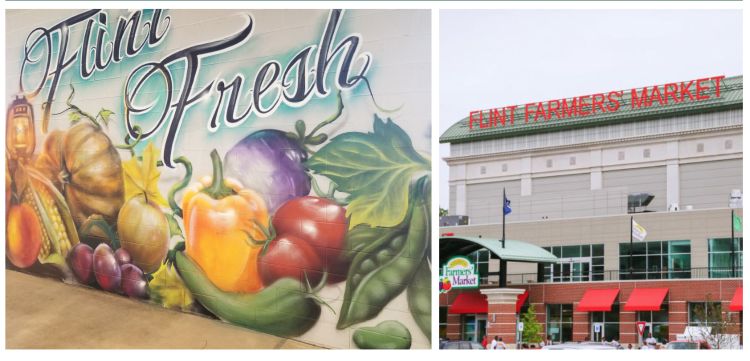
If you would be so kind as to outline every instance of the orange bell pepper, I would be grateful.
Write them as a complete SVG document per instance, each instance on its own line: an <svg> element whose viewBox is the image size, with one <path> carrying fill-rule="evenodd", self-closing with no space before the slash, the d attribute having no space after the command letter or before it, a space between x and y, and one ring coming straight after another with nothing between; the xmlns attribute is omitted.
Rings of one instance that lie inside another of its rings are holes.
<svg viewBox="0 0 750 361"><path fill-rule="evenodd" d="M201 181L188 187L182 200L186 241L186 254L199 265L211 281L219 288L228 292L254 292L264 287L258 270L258 257L263 245L258 243L267 237L262 227L268 228L268 210L262 197L254 191L242 188L241 183L229 178L223 178L222 163L217 151L213 149L211 156L213 167L213 177L204 177Z"/></svg>

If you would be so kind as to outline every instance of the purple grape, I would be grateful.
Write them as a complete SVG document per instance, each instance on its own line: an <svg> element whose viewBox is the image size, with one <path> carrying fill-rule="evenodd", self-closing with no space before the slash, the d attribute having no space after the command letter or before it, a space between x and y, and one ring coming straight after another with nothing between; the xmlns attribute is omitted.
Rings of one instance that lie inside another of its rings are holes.
<svg viewBox="0 0 750 361"><path fill-rule="evenodd" d="M147 282L141 269L132 264L125 264L121 266L122 276L122 289L129 297L145 299L148 295Z"/></svg>
<svg viewBox="0 0 750 361"><path fill-rule="evenodd" d="M224 161L225 174L229 177L239 180L244 187L255 191L263 196L268 210L272 213L282 204L290 199L309 194L311 187L311 181L303 164L307 159L307 153L296 140L290 138L283 131L267 129L252 133L243 139L227 152Z"/></svg>
<svg viewBox="0 0 750 361"><path fill-rule="evenodd" d="M97 282L102 289L112 292L115 292L119 289L121 280L121 271L114 254L111 248L107 244L103 243L98 245L94 251L93 258L93 270Z"/></svg>
<svg viewBox="0 0 750 361"><path fill-rule="evenodd" d="M94 281L93 262L93 256L94 250L89 245L82 243L77 243L71 250L68 255L68 263L73 272L74 275L79 282L83 284L90 284Z"/></svg>
<svg viewBox="0 0 750 361"><path fill-rule="evenodd" d="M123 248L119 248L119 249L115 251L114 255L116 260L118 264L122 266L123 265L131 263L131 257L127 250Z"/></svg>

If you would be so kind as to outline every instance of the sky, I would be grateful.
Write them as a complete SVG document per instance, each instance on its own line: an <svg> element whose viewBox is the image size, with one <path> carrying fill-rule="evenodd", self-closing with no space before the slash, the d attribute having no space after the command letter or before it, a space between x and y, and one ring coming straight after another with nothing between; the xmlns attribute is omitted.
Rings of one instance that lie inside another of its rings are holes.
<svg viewBox="0 0 750 361"><path fill-rule="evenodd" d="M456 122L468 116L469 111L639 87L720 75L733 76L742 74L742 10L441 10L439 44L440 56L440 135ZM448 209L448 166L442 159L449 155L449 144L440 144L440 207Z"/></svg>

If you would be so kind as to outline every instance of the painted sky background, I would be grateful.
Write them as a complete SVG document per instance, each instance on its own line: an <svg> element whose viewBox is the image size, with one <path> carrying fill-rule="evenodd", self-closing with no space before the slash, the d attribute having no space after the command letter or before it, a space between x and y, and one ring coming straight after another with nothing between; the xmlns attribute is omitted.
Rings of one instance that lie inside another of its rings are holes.
<svg viewBox="0 0 750 361"><path fill-rule="evenodd" d="M742 14L740 10L621 10L613 11L591 10L562 11L558 10L442 10L440 17L440 134L474 110L589 94L721 75L742 75ZM440 160L440 207L448 209L448 165ZM449 155L449 144L440 144L440 159Z"/></svg>

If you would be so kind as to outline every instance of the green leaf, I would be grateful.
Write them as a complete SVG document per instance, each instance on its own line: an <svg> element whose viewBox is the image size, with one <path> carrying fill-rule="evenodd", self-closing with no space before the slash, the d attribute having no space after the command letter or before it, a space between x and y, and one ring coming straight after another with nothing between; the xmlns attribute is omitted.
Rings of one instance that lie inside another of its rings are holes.
<svg viewBox="0 0 750 361"><path fill-rule="evenodd" d="M335 137L308 160L307 165L314 172L325 176L337 184L339 191L349 193L347 214L350 218L350 229L360 224L368 224L375 227L394 227L404 220L407 214L409 185L415 177L430 170L430 162L416 152L408 135L390 119L384 121L375 115L372 133L348 132Z"/></svg>
<svg viewBox="0 0 750 361"><path fill-rule="evenodd" d="M102 119L105 125L105 126L109 124L111 116L115 113L110 110L106 109L101 109L99 113L99 115Z"/></svg>
<svg viewBox="0 0 750 361"><path fill-rule="evenodd" d="M81 117L80 113L75 111L73 111L68 113L69 119L72 122L70 123L75 123L79 121Z"/></svg>
<svg viewBox="0 0 750 361"><path fill-rule="evenodd" d="M168 221L170 233L170 238L176 236L182 237L184 240L184 236L178 222L173 214L169 213L165 213L165 215Z"/></svg>

